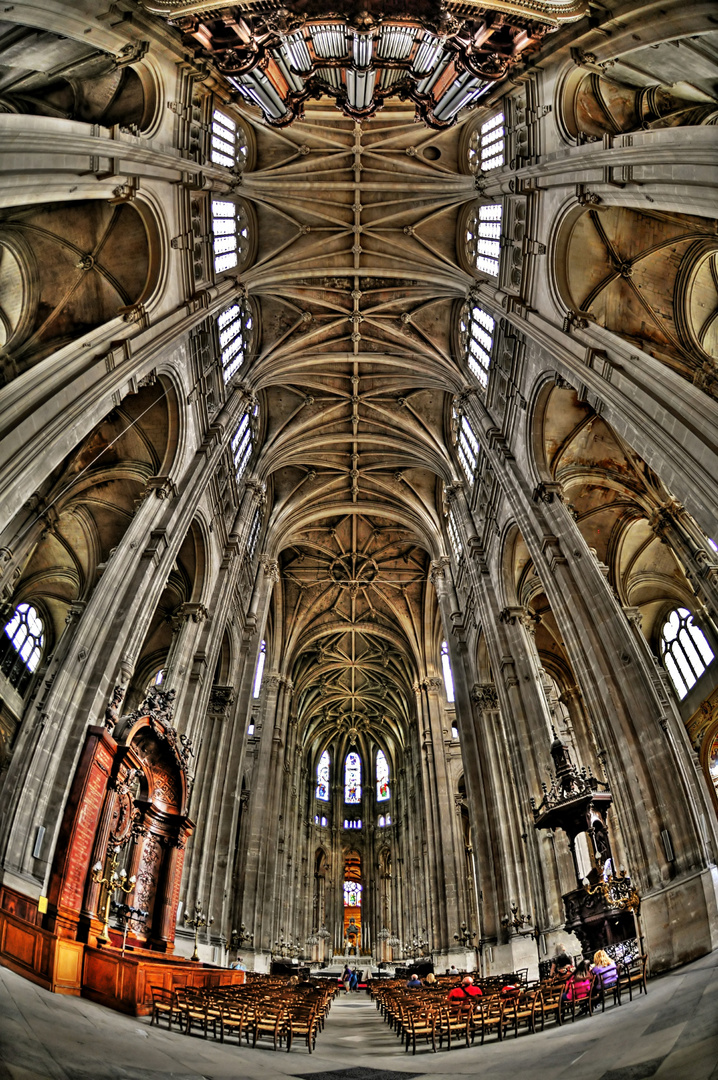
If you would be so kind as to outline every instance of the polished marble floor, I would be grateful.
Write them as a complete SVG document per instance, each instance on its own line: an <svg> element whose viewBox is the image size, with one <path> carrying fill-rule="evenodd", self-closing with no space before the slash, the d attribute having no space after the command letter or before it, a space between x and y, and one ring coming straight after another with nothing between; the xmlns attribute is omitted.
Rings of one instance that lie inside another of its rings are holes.
<svg viewBox="0 0 718 1080"><path fill-rule="evenodd" d="M82 999L53 996L0 966L0 1080L218 1080L231 1077L249 1080L302 1077L313 1080L391 1080L395 1077L445 1078L458 1076L484 1077L488 1080L663 1080L718 1080L718 952L650 982L648 995L566 1025L530 1035L433 1054L429 1047L407 1055L364 994L343 996L335 1002L314 1054L296 1046L289 1054L269 1048L240 1048L149 1026L149 1018L133 1019Z"/></svg>

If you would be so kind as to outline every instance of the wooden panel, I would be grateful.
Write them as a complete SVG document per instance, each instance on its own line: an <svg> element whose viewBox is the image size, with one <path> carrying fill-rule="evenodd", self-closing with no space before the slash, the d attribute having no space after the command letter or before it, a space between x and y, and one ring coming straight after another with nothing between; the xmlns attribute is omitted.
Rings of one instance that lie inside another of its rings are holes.
<svg viewBox="0 0 718 1080"><path fill-rule="evenodd" d="M32 968L35 954L35 936L30 930L6 920L2 944L3 951L8 957Z"/></svg>

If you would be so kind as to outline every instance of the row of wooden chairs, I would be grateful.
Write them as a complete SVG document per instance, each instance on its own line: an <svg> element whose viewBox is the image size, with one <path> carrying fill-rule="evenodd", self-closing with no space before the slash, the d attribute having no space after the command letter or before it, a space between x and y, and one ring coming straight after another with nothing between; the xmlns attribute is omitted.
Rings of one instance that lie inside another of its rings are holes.
<svg viewBox="0 0 718 1080"><path fill-rule="evenodd" d="M598 976L592 977L588 996L580 998L565 999L566 980L552 979L531 983L513 973L498 980L477 979L483 995L464 1000L446 1001L446 993L457 980L440 978L433 988L409 991L403 982L388 981L372 985L370 992L385 1020L403 1042L407 1052L410 1047L415 1055L417 1043L431 1044L433 1052L458 1041L472 1046L478 1036L482 1045L488 1034L496 1033L499 1042L511 1031L517 1036L522 1028L531 1033L544 1030L547 1023L562 1024L584 1014L590 1016L600 1003L603 1012L607 1000L613 997L614 1003L620 1005L622 994L646 993L646 956L618 965L618 979L614 987L604 988Z"/></svg>
<svg viewBox="0 0 718 1080"><path fill-rule="evenodd" d="M275 1050L285 1044L288 1052L296 1041L303 1041L310 1054L315 1047L318 1032L323 1029L335 989L331 984L317 982L289 988L285 981L265 979L260 982L255 980L243 986L218 989L198 990L180 987L172 990L151 986L152 1000L151 1024L159 1024L161 1018L166 1019L170 1030L175 1022L187 1036L198 1030L206 1039L210 1035L222 1042L231 1037L237 1037L237 1043L255 1046L259 1040L270 1040Z"/></svg>

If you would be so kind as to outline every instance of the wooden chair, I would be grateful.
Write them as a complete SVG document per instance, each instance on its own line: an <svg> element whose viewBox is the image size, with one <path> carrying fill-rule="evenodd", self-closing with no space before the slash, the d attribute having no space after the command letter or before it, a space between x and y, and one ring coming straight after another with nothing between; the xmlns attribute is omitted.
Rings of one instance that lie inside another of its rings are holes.
<svg viewBox="0 0 718 1080"><path fill-rule="evenodd" d="M221 1010L220 1025L220 1042L224 1042L226 1035L236 1034L239 1046L242 1041L242 1035L244 1034L247 1044L249 1043L249 1027L247 1023L248 1010L246 1006L235 1002L227 1005Z"/></svg>
<svg viewBox="0 0 718 1080"><path fill-rule="evenodd" d="M473 1022L472 1039L473 1043L476 1032L480 1031L480 1041L483 1046L486 1035L495 1030L499 1041L503 1039L506 1027L506 1023L504 1015L505 1002L501 999L500 995L493 995L483 999L479 999L479 1003L475 1005L472 1018Z"/></svg>
<svg viewBox="0 0 718 1080"><path fill-rule="evenodd" d="M295 1038L303 1038L306 1044L309 1053L311 1054L316 1044L318 1023L316 1011L312 1006L306 1005L295 1006L289 1011L287 1033L287 1051L289 1052Z"/></svg>
<svg viewBox="0 0 718 1080"><path fill-rule="evenodd" d="M514 1037L518 1036L520 1025L525 1025L530 1033L535 1033L537 1005L540 1001L540 995L536 992L522 992L506 1001L504 1007L504 1016L506 1023L506 1029L513 1027L514 1031Z"/></svg>
<svg viewBox="0 0 718 1080"><path fill-rule="evenodd" d="M600 1002L602 1012L605 1012L605 1006L606 1000L609 996L613 997L614 1005L621 1005L621 989L617 970L617 977L615 983L611 986L605 987L600 975L592 973L592 1005L595 1009Z"/></svg>
<svg viewBox="0 0 718 1080"><path fill-rule="evenodd" d="M562 997L564 990L564 984L550 981L542 985L540 993L540 1007L537 1003L536 1025L540 1018L541 1030L544 1030L546 1020L553 1020L560 1026L563 1021L563 1008Z"/></svg>
<svg viewBox="0 0 718 1080"><path fill-rule="evenodd" d="M646 970L647 966L647 954L641 954L630 960L618 964L619 977L618 981L621 996L627 989L630 1001L632 1001L634 987L638 987L638 992L647 994Z"/></svg>
<svg viewBox="0 0 718 1080"><path fill-rule="evenodd" d="M284 1005L266 1004L264 1008L257 1010L253 1028L253 1047L255 1047L259 1038L272 1039L274 1051L281 1044L287 1029L287 1014Z"/></svg>
<svg viewBox="0 0 718 1080"><path fill-rule="evenodd" d="M466 1047L470 1045L470 1027L473 1010L472 1001L464 1001L449 1002L438 1008L436 1012L435 1033L439 1038L439 1049L443 1048L443 1040L445 1035L447 1042L447 1049L451 1049L452 1040L465 1043Z"/></svg>
<svg viewBox="0 0 718 1080"><path fill-rule="evenodd" d="M417 1040L424 1040L428 1043L431 1042L432 1050L436 1053L436 1013L432 1010L417 1007L409 1010L408 1017L408 1029L406 1035L405 1053L407 1051L411 1042L413 1055L415 1055Z"/></svg>
<svg viewBox="0 0 718 1080"><path fill-rule="evenodd" d="M152 997L151 1027L156 1021L158 1027L160 1017L166 1017L168 1022L168 1030L171 1030L173 1021L178 1023L181 1029L183 1025L183 1011L179 1006L176 993L172 990L152 985L150 988Z"/></svg>

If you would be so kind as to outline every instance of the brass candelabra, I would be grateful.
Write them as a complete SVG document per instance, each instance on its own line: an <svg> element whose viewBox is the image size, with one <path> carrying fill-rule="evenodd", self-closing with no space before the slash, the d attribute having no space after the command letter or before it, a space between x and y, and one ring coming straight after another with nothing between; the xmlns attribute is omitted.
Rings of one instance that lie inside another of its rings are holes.
<svg viewBox="0 0 718 1080"><path fill-rule="evenodd" d="M109 919L113 893L118 890L127 895L134 890L136 883L136 875L128 876L124 868L117 872L117 867L119 860L120 846L115 846L108 851L109 860L107 864L107 871L103 875L103 864L99 860L92 869L91 874L92 881L101 887L101 900L99 906L102 912L103 929L97 940L98 946L110 944L109 929Z"/></svg>
<svg viewBox="0 0 718 1080"><path fill-rule="evenodd" d="M198 934L200 929L206 926L211 926L214 920L212 916L208 916L202 911L201 902L198 900L195 904L195 910L193 915L185 915L184 920L186 926L191 926L194 930L194 944L193 953L190 959L195 962L199 962L198 945Z"/></svg>

